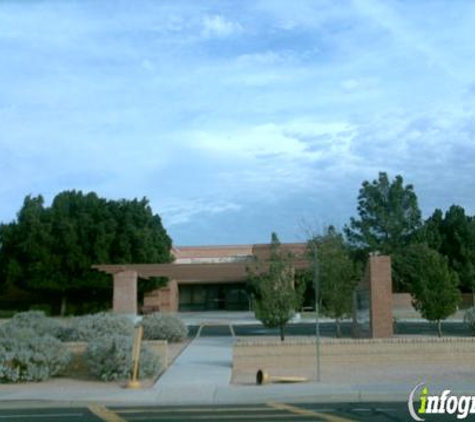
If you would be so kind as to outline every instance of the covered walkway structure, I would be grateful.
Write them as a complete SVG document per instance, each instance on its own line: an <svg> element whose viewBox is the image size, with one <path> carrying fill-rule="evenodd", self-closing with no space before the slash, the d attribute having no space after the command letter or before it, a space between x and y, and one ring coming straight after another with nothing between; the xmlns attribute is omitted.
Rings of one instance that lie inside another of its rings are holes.
<svg viewBox="0 0 475 422"><path fill-rule="evenodd" d="M249 301L245 288L248 267L257 271L267 271L270 254L270 244L261 245L210 246L173 248L172 252L175 259L173 263L161 264L96 265L92 268L113 275L113 310L120 313L137 314L137 283L139 278L145 280L155 277L165 277L169 279L167 286L145 294L143 312L158 311L164 312L218 310L249 310ZM282 244L282 249L294 253L294 268L302 268L308 265L305 256L306 245L302 243Z"/></svg>

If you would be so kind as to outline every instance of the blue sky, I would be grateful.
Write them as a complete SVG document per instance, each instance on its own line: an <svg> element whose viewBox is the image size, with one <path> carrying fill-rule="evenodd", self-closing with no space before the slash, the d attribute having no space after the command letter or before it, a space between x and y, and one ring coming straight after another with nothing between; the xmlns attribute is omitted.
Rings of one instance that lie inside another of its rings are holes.
<svg viewBox="0 0 475 422"><path fill-rule="evenodd" d="M376 178L379 171L403 175L405 182L414 184L424 216L429 215L436 206L444 209L456 202L475 214L475 1L422 1L317 0L169 1L30 1L1 1L0 7L0 221L12 221L26 194L43 194L48 202L60 191L71 189L94 191L107 198L148 197L177 245L268 242L272 230L284 241L304 240L306 226L343 225L356 213L356 198L362 181Z"/></svg>

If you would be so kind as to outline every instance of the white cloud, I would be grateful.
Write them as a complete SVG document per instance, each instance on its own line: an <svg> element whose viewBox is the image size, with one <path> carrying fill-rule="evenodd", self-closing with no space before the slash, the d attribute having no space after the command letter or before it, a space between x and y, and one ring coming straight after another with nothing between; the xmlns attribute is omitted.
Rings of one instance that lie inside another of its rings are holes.
<svg viewBox="0 0 475 422"><path fill-rule="evenodd" d="M5 34L0 50L3 59L0 86L0 176L9 181L2 186L1 219L10 220L28 192L52 195L63 189L89 189L111 198L147 195L158 212L180 233L179 244L205 219L207 223L197 242L206 243L210 232L222 232L222 221L236 211L250 222L239 239L259 233L263 220L287 227L292 218L319 212L322 216L345 216L354 210L357 191L362 180L375 178L380 170L407 175L427 204L444 206L446 201L461 202L474 211L473 189L475 129L472 89L475 61L472 54L475 29L473 7L464 2L439 1L425 14L423 2L355 2L266 0L251 2L210 2L182 1L144 2L141 8L122 2L116 7L102 4L43 1L38 9L19 2L0 2L0 26ZM245 201L253 200L255 205L248 208Z"/></svg>
<svg viewBox="0 0 475 422"><path fill-rule="evenodd" d="M223 16L219 15L208 15L203 18L203 34L207 37L211 38L216 37L227 37L241 32L243 29L242 25L237 22L226 20Z"/></svg>
<svg viewBox="0 0 475 422"><path fill-rule="evenodd" d="M378 83L376 78L349 78L341 81L340 85L344 90L349 92L360 91L368 91L377 87Z"/></svg>
<svg viewBox="0 0 475 422"><path fill-rule="evenodd" d="M452 65L453 60L449 52L441 48L437 45L432 45L431 41L431 37L426 34L421 34L420 29L412 25L410 20L401 16L396 8L388 5L389 2L385 2L378 0L353 0L356 10L373 20L375 24L380 25L388 31L394 38L396 42L404 45L404 49L421 55L426 61L427 65L436 67L444 71L447 76L457 80L462 78L458 68Z"/></svg>
<svg viewBox="0 0 475 422"><path fill-rule="evenodd" d="M198 198L192 198L188 199L175 199L158 205L163 218L167 226L173 226L187 223L191 220L199 215L203 218L202 214L209 216L215 215L229 211L236 211L241 209L241 206L235 203L221 200L217 200Z"/></svg>
<svg viewBox="0 0 475 422"><path fill-rule="evenodd" d="M321 138L323 136L327 136L326 146L330 148L340 145L342 140L345 145L350 137L352 126L345 122L321 122L301 119L279 123L269 123L246 127L237 127L229 128L228 131L208 132L201 131L194 134L194 145L199 148L236 157L249 158L256 158L264 156L283 156L289 159L313 160L322 157L322 151L311 151L308 140ZM323 143L322 138L316 142Z"/></svg>

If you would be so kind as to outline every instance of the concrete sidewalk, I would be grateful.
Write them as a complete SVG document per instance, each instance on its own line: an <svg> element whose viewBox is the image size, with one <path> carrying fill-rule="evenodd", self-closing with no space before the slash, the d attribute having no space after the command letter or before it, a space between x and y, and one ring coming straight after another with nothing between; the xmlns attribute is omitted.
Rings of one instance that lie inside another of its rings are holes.
<svg viewBox="0 0 475 422"><path fill-rule="evenodd" d="M41 383L13 384L0 384L0 407L17 406L21 403L30 407L37 407L39 403L52 403L70 406L81 403L98 403L106 405L199 405L260 403L272 402L300 403L305 402L323 403L338 402L405 402L415 384L398 382L392 383L388 380L383 382L332 382L288 384L275 384L262 386L250 385L230 385L232 367L232 346L234 341L233 337L215 337L213 338L195 338L152 388L132 390L123 388L116 384L108 384L97 382L84 382L57 378ZM475 395L475 384L463 382L443 383L427 382L432 394L449 388L455 394Z"/></svg>
<svg viewBox="0 0 475 422"><path fill-rule="evenodd" d="M213 338L195 338L179 357L175 360L172 366L159 379L153 388L156 392L158 401L172 402L176 400L184 400L191 399L195 402L209 402L215 395L218 389L229 386L232 373L232 349L235 339L231 337L215 337Z"/></svg>

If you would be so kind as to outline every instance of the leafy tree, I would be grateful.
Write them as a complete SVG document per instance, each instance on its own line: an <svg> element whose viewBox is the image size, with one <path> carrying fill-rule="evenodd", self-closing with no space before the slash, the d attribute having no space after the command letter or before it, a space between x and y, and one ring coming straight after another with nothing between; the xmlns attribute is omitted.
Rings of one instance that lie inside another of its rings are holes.
<svg viewBox="0 0 475 422"><path fill-rule="evenodd" d="M4 224L0 227L1 249L0 260L1 258L1 269L3 278L7 284L11 283L23 288L27 286L26 281L30 273L36 271L40 272L44 270L49 259L48 250L48 246L50 243L50 236L46 210L44 206L44 200L42 196L35 197L27 196L24 201L23 205L17 216L17 220L8 224Z"/></svg>
<svg viewBox="0 0 475 422"><path fill-rule="evenodd" d="M446 213L442 226L442 231L443 241L439 251L447 257L451 266L457 273L460 279L461 286L472 292L475 301L475 224L474 220L466 215L464 210L461 206L452 205Z"/></svg>
<svg viewBox="0 0 475 422"><path fill-rule="evenodd" d="M442 336L441 322L456 311L461 298L458 286L459 281L456 273L448 266L448 259L426 245L428 244L413 244L408 247L404 253L399 255L399 259L403 261L401 267L404 268L404 279L407 280L409 289L413 299L413 305L421 314L427 320L437 322L438 334Z"/></svg>
<svg viewBox="0 0 475 422"><path fill-rule="evenodd" d="M290 252L283 250L276 234L272 233L270 249L270 257L268 263L258 262L256 273L249 269L249 283L253 294L255 315L267 328L279 328L281 341L284 341L285 335L285 326L292 317L301 304L303 291L296 289L294 283L294 274L293 257Z"/></svg>
<svg viewBox="0 0 475 422"><path fill-rule="evenodd" d="M330 226L324 235L318 237L313 240L317 249L317 255L319 271L320 294L323 312L330 317L335 318L337 330L337 337L341 337L341 319L351 314L353 305L353 292L357 283L356 273L354 264L349 255L344 243L343 236L337 232L333 226Z"/></svg>
<svg viewBox="0 0 475 422"><path fill-rule="evenodd" d="M451 268L456 271L460 279L461 287L472 292L475 305L475 221L473 217L467 216L463 207L455 205L452 205L444 215L441 210L437 209L424 223L420 231L419 236L420 241L428 243L429 246L448 258Z"/></svg>
<svg viewBox="0 0 475 422"><path fill-rule="evenodd" d="M358 209L359 219L351 218L349 227L345 227L345 232L348 238L352 243L369 251L378 251L384 254L390 254L406 246L421 222L421 213L418 206L417 198L412 185L404 186L402 176L398 175L391 183L386 173L380 172L377 180L372 182L364 181L358 195Z"/></svg>
<svg viewBox="0 0 475 422"><path fill-rule="evenodd" d="M45 207L42 197L26 197L16 221L0 227L1 251L1 269L7 282L37 291L45 291L61 296L61 314L65 313L67 297L80 297L80 292L87 291L89 297L102 297L101 292L110 292L111 284L108 276L91 269L92 264L103 263L155 263L171 261L170 251L171 241L163 227L159 215L154 215L146 199L127 201L108 201L92 193L84 194L79 191L65 191L55 197L50 207ZM146 287L153 288L157 284L152 282Z"/></svg>

